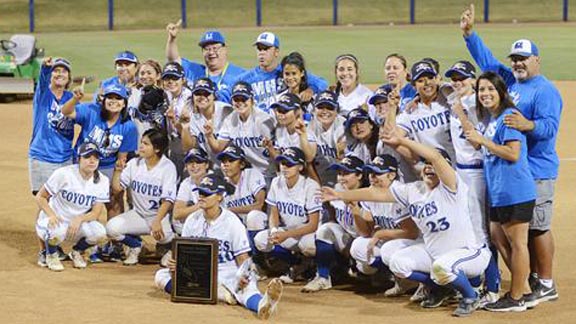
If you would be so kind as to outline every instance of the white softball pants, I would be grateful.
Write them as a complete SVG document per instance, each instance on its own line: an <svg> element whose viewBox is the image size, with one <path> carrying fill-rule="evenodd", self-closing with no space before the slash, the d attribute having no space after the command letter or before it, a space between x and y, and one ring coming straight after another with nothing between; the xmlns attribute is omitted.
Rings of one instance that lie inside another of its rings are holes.
<svg viewBox="0 0 576 324"><path fill-rule="evenodd" d="M488 229L486 222L486 186L484 173L482 169L458 169L457 170L458 175L462 178L469 188L469 192L468 207L473 228L477 240L482 244L487 243L488 237L487 233Z"/></svg>
<svg viewBox="0 0 576 324"><path fill-rule="evenodd" d="M340 224L332 222L321 224L316 232L316 240L319 240L329 244L333 244L335 248L338 252L342 253L350 243L353 238Z"/></svg>
<svg viewBox="0 0 576 324"><path fill-rule="evenodd" d="M316 251L315 242L315 233L310 233L298 238L289 237L279 245L288 250L300 252L307 257L311 257L315 256ZM260 231L255 237L254 242L256 247L259 251L266 252L271 252L275 246L269 242L270 229ZM285 231L286 229L282 228L278 228L279 231Z"/></svg>
<svg viewBox="0 0 576 324"><path fill-rule="evenodd" d="M36 232L38 237L53 246L57 246L66 240L66 236L70 222L64 221L60 221L57 226L52 228L48 227L49 216L41 212L36 224ZM83 222L80 227L75 236L70 242L75 243L84 237L88 244L93 245L106 241L106 230L104 226L97 221L91 221L87 222Z"/></svg>
<svg viewBox="0 0 576 324"><path fill-rule="evenodd" d="M361 273L369 275L374 273L378 270L369 265L374 262L376 257L381 257L382 261L385 265L389 266L391 257L397 252L409 246L417 244L422 240L399 239L388 241L380 245L373 248L371 257L368 259L368 245L371 239L371 238L360 237L353 240L350 250L350 254L356 261L356 267Z"/></svg>
<svg viewBox="0 0 576 324"><path fill-rule="evenodd" d="M135 235L150 235L152 221L153 223L154 218L142 218L135 210L130 210L113 218L106 224L106 231L109 238L116 241L122 241L125 237L126 234ZM174 236L170 223L169 217L165 216L161 223L165 238L157 243L163 244L171 242Z"/></svg>

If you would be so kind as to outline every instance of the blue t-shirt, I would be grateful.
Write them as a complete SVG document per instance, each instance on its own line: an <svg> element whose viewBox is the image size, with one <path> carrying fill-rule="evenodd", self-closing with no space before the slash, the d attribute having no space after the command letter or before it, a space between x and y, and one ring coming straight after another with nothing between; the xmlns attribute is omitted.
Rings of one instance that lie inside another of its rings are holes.
<svg viewBox="0 0 576 324"><path fill-rule="evenodd" d="M555 147L563 103L560 94L554 85L543 76L538 75L521 82L516 80L511 69L496 59L477 34L474 33L468 37L464 37L470 53L482 71L492 71L498 73L507 83L509 92L515 104L524 116L535 123L535 129L527 133L528 147L528 159L531 171L534 179L555 179L558 175L559 161Z"/></svg>
<svg viewBox="0 0 576 324"><path fill-rule="evenodd" d="M412 100L417 94L417 92L415 88L409 83L408 83L399 91L400 99L399 108L400 112L404 111L406 104Z"/></svg>
<svg viewBox="0 0 576 324"><path fill-rule="evenodd" d="M108 127L106 121L101 119L100 114L101 106L91 103L81 104L76 106L76 123L80 125L82 129L77 142L77 147L84 142L91 142L96 144L99 148L102 155L100 161L100 168L105 169L114 167L118 153L127 153L136 151L138 148L138 134L136 126L132 120L122 122L120 117L115 124L109 129L108 142L107 146L104 145Z"/></svg>
<svg viewBox="0 0 576 324"><path fill-rule="evenodd" d="M181 64L185 72L186 79L191 83L202 77L208 77L216 84L217 88L216 96L218 101L230 103L231 100L229 91L224 91L232 88L235 82L241 74L247 71L240 67L230 63L227 63L221 74L216 76L208 75L206 66L196 63L184 58L181 58Z"/></svg>
<svg viewBox="0 0 576 324"><path fill-rule="evenodd" d="M97 99L99 94L100 94L101 90L107 88L108 86L115 85L121 85L121 83L118 76L114 76L106 79L101 82L99 88L94 92L93 97L93 103L97 103Z"/></svg>
<svg viewBox="0 0 576 324"><path fill-rule="evenodd" d="M485 131L484 136L499 145L504 145L510 141L519 141L521 145L520 157L515 163L501 158L493 154L485 148L483 148L485 158L484 163L485 176L491 207L498 207L511 205L525 202L536 199L536 191L535 184L528 165L526 138L524 134L515 129L505 126L503 122L505 115L512 113L513 109L509 108L501 113L496 119L492 118L489 123Z"/></svg>
<svg viewBox="0 0 576 324"><path fill-rule="evenodd" d="M74 121L62 114L61 109L64 103L72 98L73 94L69 91L65 91L59 101L50 89L50 83L52 67L42 66L33 101L33 124L32 135L29 147L29 157L36 160L52 163L62 163L71 159L73 154L72 143L74 135Z"/></svg>

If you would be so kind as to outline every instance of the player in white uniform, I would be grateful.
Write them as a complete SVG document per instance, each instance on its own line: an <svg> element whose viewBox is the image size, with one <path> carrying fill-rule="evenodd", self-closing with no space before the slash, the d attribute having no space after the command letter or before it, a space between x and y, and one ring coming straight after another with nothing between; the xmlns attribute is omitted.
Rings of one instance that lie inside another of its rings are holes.
<svg viewBox="0 0 576 324"><path fill-rule="evenodd" d="M184 163L189 176L183 180L180 184L174 205L171 222L174 230L178 235L181 235L184 222L188 216L199 209L197 192L194 190L198 185L203 177L210 173L211 165L206 152L200 148L190 149L184 159Z"/></svg>
<svg viewBox="0 0 576 324"><path fill-rule="evenodd" d="M320 200L314 194L320 188L317 182L300 174L305 168L304 152L296 147L289 147L275 159L280 163L280 175L273 179L265 202L270 206L269 221L269 228L258 233L254 239L256 248L263 252L272 252L272 255L292 265L294 261L292 251L300 252L307 257L313 257L315 253L314 235L318 228L320 211L322 207ZM293 278L288 275L280 277L284 282L289 283L293 282Z"/></svg>
<svg viewBox="0 0 576 324"><path fill-rule="evenodd" d="M483 273L488 264L491 254L488 248L476 239L468 213L468 188L452 167L448 154L443 151L438 151L399 135L395 129L391 128L387 132L388 141L396 145L402 145L427 161L422 171L423 181L408 184L394 183L388 190L374 187L344 192L337 192L329 188L323 188L324 200L344 199L349 200L364 200L397 202L409 209L411 217L423 234L424 243L413 245L395 253L390 260L390 269L397 277L406 278L426 284L430 290L429 297L420 304L426 308L439 307L451 294L452 290L444 286L449 285L462 293L462 298L453 316L469 316L478 306L479 297L470 283L469 278L477 278Z"/></svg>
<svg viewBox="0 0 576 324"><path fill-rule="evenodd" d="M315 98L313 114L314 117L308 126L308 132L313 133L317 141L317 151L314 163L317 172L323 185L332 186L336 185L336 170L330 170L329 167L338 161L338 146L343 147L345 146L344 128L345 118L338 114L339 107L335 92L330 91L323 91Z"/></svg>
<svg viewBox="0 0 576 324"><path fill-rule="evenodd" d="M209 140L208 142L213 152L219 153L230 143L242 148L246 155L247 161L251 163L253 168L266 175L270 167L269 158L269 152L261 146L261 142L265 138L271 139L275 126L275 121L272 116L254 107L253 91L249 83L241 81L233 85L231 98L234 110L225 120L219 131L217 140Z"/></svg>
<svg viewBox="0 0 576 324"><path fill-rule="evenodd" d="M198 191L200 209L189 216L185 223L182 234L183 237L210 238L219 240L218 263L218 299L231 304L239 303L248 309L256 312L261 319L268 319L276 310L278 301L281 297L283 289L282 282L274 278L268 285L264 296L258 290L256 278L247 270L251 261L248 254L250 250L246 230L239 218L229 210L221 207L226 189L225 181L221 177L214 175L208 175L202 179L199 186L194 190ZM168 261L168 269L162 269L156 272L155 279L156 286L169 294L173 289L171 274L177 263L171 257Z"/></svg>
<svg viewBox="0 0 576 324"><path fill-rule="evenodd" d="M410 217L406 208L397 203L360 201L361 212L355 218L355 226L360 236L353 241L350 251L351 256L356 260L357 269L363 274L371 275L379 271L386 271L391 258L394 253L406 247L417 243L420 232ZM370 185L376 187L386 189L399 180L397 159L390 155L381 155L374 158L372 162L364 166L364 171L369 175ZM384 292L389 297L402 295L415 285L407 281L395 280L395 286Z"/></svg>
<svg viewBox="0 0 576 324"><path fill-rule="evenodd" d="M358 157L366 163L370 162L375 157L379 131L378 126L369 115L367 111L361 108L357 108L350 111L345 122L346 136L346 144L345 155L353 155Z"/></svg>
<svg viewBox="0 0 576 324"><path fill-rule="evenodd" d="M36 202L41 210L36 225L36 232L39 238L45 242L46 248L46 265L52 271L61 271L65 269L59 259L57 247L66 240L75 244L69 255L73 262L75 268L86 268L86 262L81 254L89 247L102 242L106 240L106 231L103 225L96 220L105 210L104 204L109 201L109 179L98 171L99 159L98 147L92 143L85 143L78 148L79 164L61 167L53 173L35 196Z"/></svg>
<svg viewBox="0 0 576 324"><path fill-rule="evenodd" d="M264 177L258 170L252 168L241 148L231 144L224 149L217 157L221 164L222 171L225 176L227 181L235 187L234 192L225 196L224 200L226 208L238 215L247 228L251 247L255 247L253 241L256 234L260 231L266 228L268 216L263 212L266 196L266 185Z"/></svg>
<svg viewBox="0 0 576 324"><path fill-rule="evenodd" d="M315 292L332 288L332 284L330 272L336 261L336 253L341 255L348 256L349 252L350 244L358 235L356 231L353 213L355 211L359 214L359 209L356 203L348 204L342 201L332 201L328 210L331 220L319 226L316 232L316 238L315 242L316 250L316 254L315 258L317 267L316 277L302 288L301 292ZM338 184L335 185L336 190L352 190L362 187L364 162L355 156L348 156L338 163L333 164L328 168L337 171Z"/></svg>
<svg viewBox="0 0 576 324"><path fill-rule="evenodd" d="M336 86L335 90L340 108L339 112L341 116L345 117L354 109L362 107L369 112L371 118L375 118L375 112L374 107L368 104L368 99L374 94L371 90L359 82L359 66L357 58L351 54L344 54L337 57L335 61L335 66Z"/></svg>
<svg viewBox="0 0 576 324"><path fill-rule="evenodd" d="M437 77L438 73L431 63L427 61L419 61L412 66L412 83L417 90L419 99L415 108L403 111L397 118L397 124L401 131L401 136L408 136L418 142L429 146L443 149L448 153L452 161L454 161L454 149L450 134L450 110L445 99L441 94L439 90L439 81Z"/></svg>
<svg viewBox="0 0 576 324"><path fill-rule="evenodd" d="M194 147L200 147L208 153L212 162L216 164L215 155L207 143L208 140L215 141L226 117L232 112L232 108L226 104L216 100L215 96L216 86L209 78L200 78L194 84L192 91L194 112L189 121L185 120L182 124L183 128L189 127L189 132L183 132L182 137L183 149L186 151Z"/></svg>
<svg viewBox="0 0 576 324"><path fill-rule="evenodd" d="M174 164L164 155L168 147L168 139L166 135L155 129L150 129L143 134L139 149L139 157L131 160L127 163L124 169L117 165L112 182L112 190L117 193L128 189L134 208L111 219L107 224L106 228L108 236L111 240L122 243L128 247L127 257L124 261L124 265L137 265L142 243L138 235L151 234L159 244L166 245L170 243L174 236L168 215L176 196L176 186L177 176Z"/></svg>

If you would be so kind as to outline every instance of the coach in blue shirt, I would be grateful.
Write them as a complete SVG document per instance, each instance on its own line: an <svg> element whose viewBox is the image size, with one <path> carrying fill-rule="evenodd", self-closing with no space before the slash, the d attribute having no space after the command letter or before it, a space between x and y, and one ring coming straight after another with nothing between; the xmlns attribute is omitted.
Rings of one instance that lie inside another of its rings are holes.
<svg viewBox="0 0 576 324"><path fill-rule="evenodd" d="M524 132L527 138L529 167L537 186L537 197L533 220L530 225L530 252L535 262L531 270L530 285L539 301L556 300L558 296L552 277L552 269L554 250L554 245L551 230L552 204L555 181L558 175L559 161L555 148L562 107L562 100L559 92L551 82L540 74L540 61L539 50L533 42L524 39L513 42L509 56L510 68L498 61L473 30L474 16L474 8L472 4L461 16L461 27L468 50L482 71L493 71L501 75L507 84L509 93L520 111L506 117L504 121L507 126Z"/></svg>

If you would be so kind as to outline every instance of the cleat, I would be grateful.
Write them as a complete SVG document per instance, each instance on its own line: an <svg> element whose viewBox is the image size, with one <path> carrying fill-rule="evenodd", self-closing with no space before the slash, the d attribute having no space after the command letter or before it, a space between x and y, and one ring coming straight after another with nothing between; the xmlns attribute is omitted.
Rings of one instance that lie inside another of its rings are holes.
<svg viewBox="0 0 576 324"><path fill-rule="evenodd" d="M410 302L420 302L427 298L428 294L429 294L428 289L424 285L420 283L418 286L418 287L414 293L410 298Z"/></svg>
<svg viewBox="0 0 576 324"><path fill-rule="evenodd" d="M479 299L477 298L473 299L469 298L462 298L459 303L458 307L456 309L452 314L453 316L460 317L466 317L471 315L478 307Z"/></svg>
<svg viewBox="0 0 576 324"><path fill-rule="evenodd" d="M385 291L384 294L387 297L397 297L401 296L405 294L412 289L419 287L417 283L411 280L403 279L399 278L395 278L395 285L391 288Z"/></svg>
<svg viewBox="0 0 576 324"><path fill-rule="evenodd" d="M74 250L72 250L68 255L71 260L72 260L74 268L81 269L83 269L87 267L87 264L82 255L81 252Z"/></svg>
<svg viewBox="0 0 576 324"><path fill-rule="evenodd" d="M498 293L487 291L481 293L480 296L478 308L482 308L482 309L488 304L494 303L498 301L500 297Z"/></svg>
<svg viewBox="0 0 576 324"><path fill-rule="evenodd" d="M39 251L38 255L38 259L37 262L38 266L43 267L47 267L46 258L46 251L44 250L40 251Z"/></svg>
<svg viewBox="0 0 576 324"><path fill-rule="evenodd" d="M319 275L315 275L317 276L311 281L306 284L301 290L301 292L306 293L317 292L323 290L327 290L332 288L331 279L330 277L326 278L320 277Z"/></svg>
<svg viewBox="0 0 576 324"><path fill-rule="evenodd" d="M49 269L53 271L59 272L64 270L64 268L60 260L59 261L59 256L58 252L54 252L56 253L46 255L46 263Z"/></svg>
<svg viewBox="0 0 576 324"><path fill-rule="evenodd" d="M497 302L488 304L483 308L489 311L496 312L522 312L527 310L527 307L523 299L517 300L512 299L509 293L506 293L504 297L500 298Z"/></svg>
<svg viewBox="0 0 576 324"><path fill-rule="evenodd" d="M426 308L436 308L442 306L443 303L455 295L455 293L453 289L446 287L440 287L440 288L430 291L426 299L425 299L420 303L421 307Z"/></svg>
<svg viewBox="0 0 576 324"><path fill-rule="evenodd" d="M265 320L269 319L272 315L276 313L277 309L277 305L282 295L283 290L283 286L282 282L277 278L270 280L265 293L262 299L259 304L258 309L258 317Z"/></svg>
<svg viewBox="0 0 576 324"><path fill-rule="evenodd" d="M141 247L136 247L138 248L128 248L127 256L125 260L123 262L124 265L129 266L138 264L139 260L139 255L141 251Z"/></svg>

